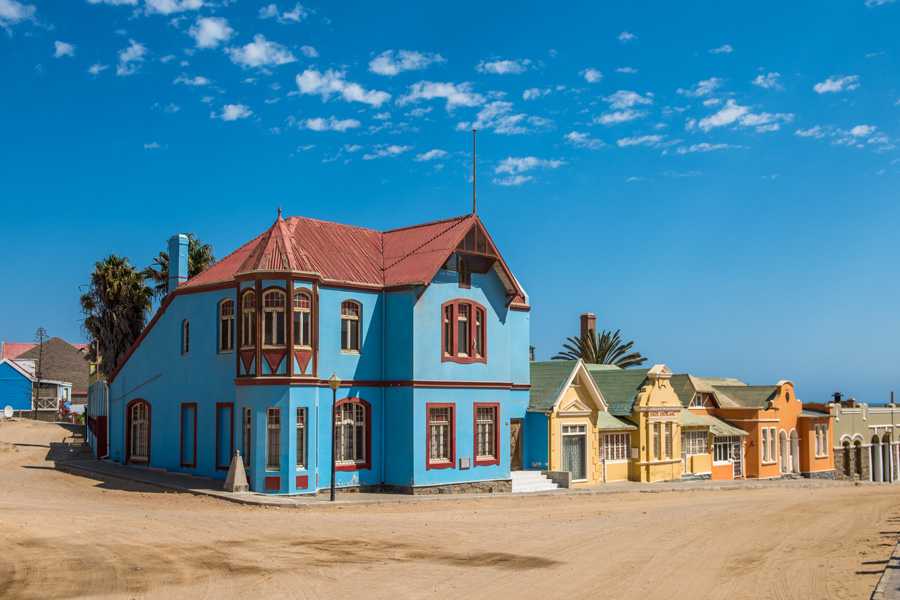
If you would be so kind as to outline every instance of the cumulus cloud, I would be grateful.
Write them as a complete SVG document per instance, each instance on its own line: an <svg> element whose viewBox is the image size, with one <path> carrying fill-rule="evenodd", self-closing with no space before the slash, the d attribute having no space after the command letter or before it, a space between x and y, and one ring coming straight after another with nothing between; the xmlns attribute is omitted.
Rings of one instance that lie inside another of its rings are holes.
<svg viewBox="0 0 900 600"><path fill-rule="evenodd" d="M429 161L437 159L443 158L449 154L445 151L440 149L434 149L425 153L419 154L413 159L418 162Z"/></svg>
<svg viewBox="0 0 900 600"><path fill-rule="evenodd" d="M813 88L818 94L827 93L832 93L853 90L859 87L859 76L853 75L854 76L836 77L829 77L826 81L815 84Z"/></svg>
<svg viewBox="0 0 900 600"><path fill-rule="evenodd" d="M412 149L412 146L386 145L377 145L373 153L366 154L363 156L363 160L371 160L380 158L397 156Z"/></svg>
<svg viewBox="0 0 900 600"><path fill-rule="evenodd" d="M174 13L200 9L204 6L203 0L145 0L146 13L151 14L161 14L166 15Z"/></svg>
<svg viewBox="0 0 900 600"><path fill-rule="evenodd" d="M239 119L247 118L253 114L246 105L240 104L227 104L223 106L221 115L214 112L210 112L210 117L221 119L224 121L235 121Z"/></svg>
<svg viewBox="0 0 900 600"><path fill-rule="evenodd" d="M723 79L713 77L707 80L703 80L699 82L693 87L688 89L678 88L677 93L690 97L703 97L708 96L717 89L724 83Z"/></svg>
<svg viewBox="0 0 900 600"><path fill-rule="evenodd" d="M622 31L622 32L617 38L621 43L626 43L631 41L637 37L635 34L630 33L626 31Z"/></svg>
<svg viewBox="0 0 900 600"><path fill-rule="evenodd" d="M755 79L750 82L753 84L759 86L765 89L783 89L778 80L780 76L780 74L776 72L771 72L765 75L760 74Z"/></svg>
<svg viewBox="0 0 900 600"><path fill-rule="evenodd" d="M360 125L360 121L353 119L340 119L333 116L326 119L322 118L313 118L304 120L300 123L300 127L314 131L327 131L329 130L343 132L349 129L358 128Z"/></svg>
<svg viewBox="0 0 900 600"><path fill-rule="evenodd" d="M242 47L234 47L225 49L233 63L245 68L275 66L293 62L297 60L289 50L284 46L275 42L268 41L261 33L254 36L254 41Z"/></svg>
<svg viewBox="0 0 900 600"><path fill-rule="evenodd" d="M872 135L876 131L876 127L867 125L858 125L849 130L849 135L856 137L866 137Z"/></svg>
<svg viewBox="0 0 900 600"><path fill-rule="evenodd" d="M422 70L435 63L441 63L446 61L440 55L414 51L400 50L396 52L388 50L379 55L369 62L369 70L374 73L387 76L394 76L405 71Z"/></svg>
<svg viewBox="0 0 900 600"><path fill-rule="evenodd" d="M826 135L826 133L820 125L816 125L813 127L805 130L801 129L797 129L794 134L795 135L801 137L813 137L817 139L820 139Z"/></svg>
<svg viewBox="0 0 900 600"><path fill-rule="evenodd" d="M639 70L631 67L620 67L615 70L616 72L630 74L636 74Z"/></svg>
<svg viewBox="0 0 900 600"><path fill-rule="evenodd" d="M457 130L476 129L494 129L495 133L506 134L523 134L538 129L550 127L551 121L542 118L513 112L513 103L499 100L487 104L477 113L475 122L461 122L457 124Z"/></svg>
<svg viewBox="0 0 900 600"><path fill-rule="evenodd" d="M646 116L646 111L636 110L630 108L625 110L608 112L601 114L600 116L593 119L592 124L613 125L630 121Z"/></svg>
<svg viewBox="0 0 900 600"><path fill-rule="evenodd" d="M630 137L619 139L616 143L618 147L636 146L640 145L651 146L658 144L663 140L664 136L656 135L644 135L646 136L634 137Z"/></svg>
<svg viewBox="0 0 900 600"><path fill-rule="evenodd" d="M19 23L23 21L33 21L36 8L34 5L26 4L13 0L0 0L0 26L9 31L11 26Z"/></svg>
<svg viewBox="0 0 900 600"><path fill-rule="evenodd" d="M682 154L698 152L705 152L725 149L734 148L742 148L742 146L737 145L733 145L722 143L712 144L704 143L695 144L687 147L680 147L676 149L677 154Z"/></svg>
<svg viewBox="0 0 900 600"><path fill-rule="evenodd" d="M512 175L528 171L537 168L546 168L555 169L568 163L561 160L553 160L541 159L534 157L506 157L494 170L495 174L507 173Z"/></svg>
<svg viewBox="0 0 900 600"><path fill-rule="evenodd" d="M296 76L296 83L301 94L314 95L321 95L324 102L335 94L340 96L347 102L360 102L379 107L391 97L388 93L382 91L366 90L359 84L346 81L344 72L328 69L324 74L316 70L308 69L301 74Z"/></svg>
<svg viewBox="0 0 900 600"><path fill-rule="evenodd" d="M108 68L108 66L97 63L88 68L87 72L93 75L97 75L102 71Z"/></svg>
<svg viewBox="0 0 900 600"><path fill-rule="evenodd" d="M729 99L726 103L724 107L714 114L704 118L699 121L698 126L706 132L713 128L729 125L733 123L750 111L749 107L738 105L733 99Z"/></svg>
<svg viewBox="0 0 900 600"><path fill-rule="evenodd" d="M259 10L259 18L264 19L275 17L282 24L294 23L299 22L307 17L312 11L308 10L298 3L291 11L279 12L276 4L270 4L264 7Z"/></svg>
<svg viewBox="0 0 900 600"><path fill-rule="evenodd" d="M600 81L603 77L602 72L593 68L589 68L578 73L583 76L588 83L595 83Z"/></svg>
<svg viewBox="0 0 900 600"><path fill-rule="evenodd" d="M226 42L231 38L234 31L228 24L226 19L221 17L206 17L197 19L195 24L191 26L188 32L190 36L194 39L198 48L215 48L221 43Z"/></svg>
<svg viewBox="0 0 900 600"><path fill-rule="evenodd" d="M63 56L74 56L75 46L71 44L59 41L54 42L55 47L54 58L59 58Z"/></svg>
<svg viewBox="0 0 900 600"><path fill-rule="evenodd" d="M719 47L715 48L709 50L709 53L713 54L728 53L734 52L731 45L726 44Z"/></svg>
<svg viewBox="0 0 900 600"><path fill-rule="evenodd" d="M190 79L186 74L182 74L173 81L174 84L182 83L186 85L193 86L205 86L210 84L211 82L208 78L201 76L196 76Z"/></svg>
<svg viewBox="0 0 900 600"><path fill-rule="evenodd" d="M146 47L132 39L129 47L118 52L119 60L116 72L117 76L123 76L130 75L136 72L142 63L147 52Z"/></svg>
<svg viewBox="0 0 900 600"><path fill-rule="evenodd" d="M416 102L420 100L445 99L447 111L451 111L460 106L472 107L482 105L485 101L485 97L472 91L472 85L469 81L458 84L422 81L409 86L409 93L397 99L397 104L401 106L411 102Z"/></svg>
<svg viewBox="0 0 900 600"><path fill-rule="evenodd" d="M304 45L300 47L300 51L308 58L315 58L319 56L319 54L314 47L308 45Z"/></svg>
<svg viewBox="0 0 900 600"><path fill-rule="evenodd" d="M758 132L776 131L780 129L781 123L790 123L793 119L795 115L787 113L773 113L763 112L758 114L750 113L740 116L739 121L741 125L749 127L755 127Z"/></svg>
<svg viewBox="0 0 900 600"><path fill-rule="evenodd" d="M775 131L780 129L782 123L787 123L793 121L794 115L789 113L770 113L764 112L756 114L750 111L750 107L738 105L733 99L729 99L719 111L697 122L693 119L688 120L686 128L691 129L698 127L704 131L736 123L743 126L756 128L757 132Z"/></svg>
<svg viewBox="0 0 900 600"><path fill-rule="evenodd" d="M590 134L574 131L564 134L565 141L575 147L595 149L605 146L605 144L602 140L591 138Z"/></svg>
<svg viewBox="0 0 900 600"><path fill-rule="evenodd" d="M708 107L716 106L722 103L722 100L718 98L708 98L702 102L703 106Z"/></svg>
<svg viewBox="0 0 900 600"><path fill-rule="evenodd" d="M482 61L476 66L476 70L482 73L505 74L519 74L525 72L531 63L527 58L523 60L496 60L489 62Z"/></svg>
<svg viewBox="0 0 900 600"><path fill-rule="evenodd" d="M624 90L620 90L602 99L609 104L611 109L622 109L631 107L642 104L652 104L652 93L648 93L645 97L633 91Z"/></svg>

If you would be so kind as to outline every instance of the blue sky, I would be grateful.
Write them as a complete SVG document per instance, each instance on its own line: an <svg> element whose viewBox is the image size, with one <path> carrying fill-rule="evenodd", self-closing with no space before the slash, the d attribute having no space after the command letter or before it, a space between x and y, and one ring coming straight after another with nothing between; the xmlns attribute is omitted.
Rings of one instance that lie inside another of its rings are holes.
<svg viewBox="0 0 900 600"><path fill-rule="evenodd" d="M0 0L0 172L7 290L0 313L0 339L30 341L38 325L72 342L81 340L77 298L94 262L113 251L144 267L176 231L195 231L223 256L271 225L279 205L285 212L384 230L465 213L471 210L471 128L478 127L478 212L532 300L532 339L539 359L549 359L578 328L578 314L593 311L601 328L619 329L652 362L701 376L731 376L757 385L792 379L802 401L824 401L835 390L875 404L900 388L897 305L900 159L900 3L889 0L771 3L724 7L719 3L467 3L339 3L320 5L212 0Z"/></svg>

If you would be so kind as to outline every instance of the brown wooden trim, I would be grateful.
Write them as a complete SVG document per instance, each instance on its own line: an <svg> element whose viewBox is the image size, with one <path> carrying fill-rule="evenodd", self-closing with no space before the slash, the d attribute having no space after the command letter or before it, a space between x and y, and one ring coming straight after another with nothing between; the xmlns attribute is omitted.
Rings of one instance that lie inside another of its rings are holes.
<svg viewBox="0 0 900 600"><path fill-rule="evenodd" d="M500 464L500 439L499 435L501 418L500 411L500 403L473 403L473 466L487 466ZM494 415L495 419L494 426L494 458L488 459L479 459L477 451L478 449L478 418L477 416L479 407L492 407L495 411Z"/></svg>
<svg viewBox="0 0 900 600"><path fill-rule="evenodd" d="M517 390L530 390L530 384L517 384L506 382L476 382L454 381L420 380L394 380L388 381L366 380L342 380L341 387L382 387L387 388L396 387L431 388L460 389L494 389ZM328 386L328 380L316 378L302 378L298 377L290 378L281 376L277 377L237 378L233 381L237 386L274 385L309 386Z"/></svg>
<svg viewBox="0 0 900 600"><path fill-rule="evenodd" d="M516 304L518 305L510 305L510 310L513 310L525 312L530 312L531 308L530 306L524 305L520 305Z"/></svg>
<svg viewBox="0 0 900 600"><path fill-rule="evenodd" d="M425 438L425 470L455 468L456 452L456 407L454 403L426 403L425 418L426 433ZM433 408L450 408L450 419L449 423L450 431L450 437L449 462L431 462L430 451L430 410Z"/></svg>
<svg viewBox="0 0 900 600"><path fill-rule="evenodd" d="M312 287L312 309L313 313L311 321L312 332L311 333L311 343L313 346L313 357L312 359L313 369L310 374L316 378L318 375L318 371L319 341L320 302L318 286L317 282L313 282Z"/></svg>
<svg viewBox="0 0 900 600"><path fill-rule="evenodd" d="M287 362L285 366L285 373L289 376L293 376L293 350L294 346L293 341L294 305L294 288L292 279L287 279L285 285L287 296L285 314L285 325L286 329L285 336L286 350L291 349L286 353Z"/></svg>
<svg viewBox="0 0 900 600"><path fill-rule="evenodd" d="M487 311L484 306L473 300L458 298L446 302L441 305L440 319L441 333L441 362L453 362L462 364L481 363L487 363ZM458 309L460 304L466 304L471 308L468 320L469 338L468 356L459 356L458 321ZM446 341L446 333L444 325L444 314L447 307L452 307L451 314L451 351L450 356L444 352ZM482 356L475 356L476 339L476 313L480 310L483 316L482 329Z"/></svg>

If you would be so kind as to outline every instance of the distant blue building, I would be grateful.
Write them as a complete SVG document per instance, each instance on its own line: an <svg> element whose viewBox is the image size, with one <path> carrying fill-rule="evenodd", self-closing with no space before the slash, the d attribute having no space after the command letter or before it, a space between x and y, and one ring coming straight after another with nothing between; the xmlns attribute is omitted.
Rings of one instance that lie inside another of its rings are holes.
<svg viewBox="0 0 900 600"><path fill-rule="evenodd" d="M527 298L476 214L384 232L280 214L272 227L190 281L186 281L188 239L178 235L169 241L171 293L108 382L109 457L116 461L224 479L234 450L241 450L252 491L287 494L315 492L330 485L332 392L327 382L334 372L343 382L337 394L337 484L418 493L461 491L509 491L511 470L529 464L523 429L529 398L529 308Z"/></svg>
<svg viewBox="0 0 900 600"><path fill-rule="evenodd" d="M24 366L10 359L5 358L0 361L0 412L7 406L11 406L14 411L19 412L32 410L33 387L34 383L33 372L33 362L31 372Z"/></svg>

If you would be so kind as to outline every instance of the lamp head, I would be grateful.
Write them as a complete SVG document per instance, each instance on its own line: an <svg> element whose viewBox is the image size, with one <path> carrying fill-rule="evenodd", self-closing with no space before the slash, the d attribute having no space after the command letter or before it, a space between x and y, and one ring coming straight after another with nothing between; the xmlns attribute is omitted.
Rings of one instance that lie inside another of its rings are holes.
<svg viewBox="0 0 900 600"><path fill-rule="evenodd" d="M332 390L336 391L340 386L341 384L341 380L335 375L337 374L333 374L331 378L329 380L329 386Z"/></svg>

